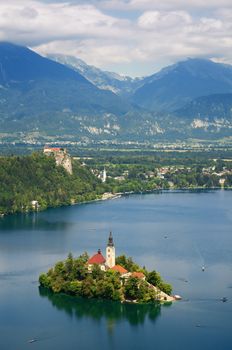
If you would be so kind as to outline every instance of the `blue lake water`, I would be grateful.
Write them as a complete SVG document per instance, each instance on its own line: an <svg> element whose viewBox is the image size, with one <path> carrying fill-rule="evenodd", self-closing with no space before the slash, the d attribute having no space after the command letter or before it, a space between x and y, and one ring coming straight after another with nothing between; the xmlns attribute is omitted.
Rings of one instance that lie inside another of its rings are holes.
<svg viewBox="0 0 232 350"><path fill-rule="evenodd" d="M232 349L232 191L227 191L198 192L169 192L145 195L134 195L113 200L47 210L41 213L3 217L0 221L0 350L43 349L47 350L74 349L136 349L153 348L179 350L222 350ZM174 288L174 293L181 295L184 299L169 306L137 305L124 305L112 302L77 299L60 295L53 295L38 288L38 276L59 260L64 259L70 251L76 256L87 250L91 256L99 247L104 251L110 229L113 233L117 256L124 253L149 269L156 269ZM221 302L221 297L228 297L228 302ZM37 339L35 343L27 343L31 339ZM201 266L205 266L204 273Z"/></svg>

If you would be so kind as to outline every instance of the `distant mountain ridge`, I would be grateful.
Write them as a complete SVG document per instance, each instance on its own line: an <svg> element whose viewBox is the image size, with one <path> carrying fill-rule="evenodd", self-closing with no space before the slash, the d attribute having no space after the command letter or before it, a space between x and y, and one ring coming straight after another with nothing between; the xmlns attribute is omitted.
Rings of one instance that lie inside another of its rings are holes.
<svg viewBox="0 0 232 350"><path fill-rule="evenodd" d="M82 60L73 56L64 55L58 54L51 54L47 56L48 58L55 61L65 65L73 69L83 75L87 79L99 88L102 89L109 90L119 95L125 96L130 94L143 84L143 78L132 78L128 76L123 76L116 73L102 70L94 66L88 65Z"/></svg>
<svg viewBox="0 0 232 350"><path fill-rule="evenodd" d="M175 114L176 116L192 119L206 119L210 120L217 119L227 119L232 121L232 93L230 94L215 94L207 96L202 96L190 102L182 108L176 111Z"/></svg>
<svg viewBox="0 0 232 350"><path fill-rule="evenodd" d="M129 99L135 104L150 111L155 112L159 111L166 112L172 112L183 107L191 101L201 96L216 94L227 93L232 92L232 66L221 64L205 59L188 59L164 68L159 72L147 77L133 79L127 76L121 76L116 73L103 71L101 69L88 65L83 61L75 57L62 55L49 55L48 57L56 61L66 65L82 74L87 79L100 88L110 90L117 94Z"/></svg>
<svg viewBox="0 0 232 350"><path fill-rule="evenodd" d="M232 67L205 60L191 59L166 68L151 76L136 80L128 77L121 77L113 73L103 72L80 61L78 70L41 56L27 48L8 43L0 42L0 141L6 137L11 138L16 134L22 137L41 139L92 140L136 141L155 140L171 140L191 138L219 138L225 136L230 136L232 128L231 113L232 75ZM119 85L117 94L108 90ZM95 81L96 86L90 81L90 77Z"/></svg>
<svg viewBox="0 0 232 350"><path fill-rule="evenodd" d="M89 81L85 79L81 74L75 73L69 69L64 66L47 59L37 54L33 51L25 47L20 46L5 42L0 42L0 83L3 85L7 85L26 82L29 81L33 81L36 79L57 79L55 80L69 79L77 81L90 86Z"/></svg>
<svg viewBox="0 0 232 350"><path fill-rule="evenodd" d="M208 95L224 93L232 93L232 66L217 63L204 59L189 59L163 69L159 72L149 77L149 81L134 92L132 99L133 102L143 107L153 111L163 111L170 112L175 110L181 108L192 100L198 97Z"/></svg>
<svg viewBox="0 0 232 350"><path fill-rule="evenodd" d="M0 126L2 130L9 131L23 128L34 130L40 129L46 126L48 130L55 129L62 130L73 129L74 125L80 125L74 121L81 116L102 117L106 114L118 115L122 115L128 112L131 108L130 104L111 92L99 89L77 72L63 65L43 57L24 47L3 42L0 45L0 72L1 96L0 103Z"/></svg>

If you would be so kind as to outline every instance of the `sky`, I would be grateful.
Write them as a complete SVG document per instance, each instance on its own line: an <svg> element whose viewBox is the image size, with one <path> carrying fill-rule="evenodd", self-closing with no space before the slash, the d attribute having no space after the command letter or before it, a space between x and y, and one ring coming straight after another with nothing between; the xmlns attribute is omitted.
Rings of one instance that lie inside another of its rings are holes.
<svg viewBox="0 0 232 350"><path fill-rule="evenodd" d="M143 76L155 73L163 67L191 57L206 58L219 62L232 64L232 0L92 0L0 0L0 40L28 46L37 52L43 55L54 53L75 56L82 59L87 63L103 69L131 76Z"/></svg>

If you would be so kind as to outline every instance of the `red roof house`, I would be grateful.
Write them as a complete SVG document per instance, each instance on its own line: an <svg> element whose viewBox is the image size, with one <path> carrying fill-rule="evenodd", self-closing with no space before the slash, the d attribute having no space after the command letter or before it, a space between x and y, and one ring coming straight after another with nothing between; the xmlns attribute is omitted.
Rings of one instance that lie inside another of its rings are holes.
<svg viewBox="0 0 232 350"><path fill-rule="evenodd" d="M141 279L145 279L145 275L141 272L132 272L131 276L137 278Z"/></svg>
<svg viewBox="0 0 232 350"><path fill-rule="evenodd" d="M44 152L57 152L65 149L62 148L60 147L46 147L45 145L44 150Z"/></svg>
<svg viewBox="0 0 232 350"><path fill-rule="evenodd" d="M118 272L122 275L123 274L128 273L128 272L125 268L120 265L116 265L114 266L110 269Z"/></svg>

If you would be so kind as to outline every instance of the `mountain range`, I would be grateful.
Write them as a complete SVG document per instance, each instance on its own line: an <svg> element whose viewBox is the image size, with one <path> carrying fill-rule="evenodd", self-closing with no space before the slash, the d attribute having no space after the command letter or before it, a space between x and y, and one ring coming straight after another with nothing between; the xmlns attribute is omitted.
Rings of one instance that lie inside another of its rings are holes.
<svg viewBox="0 0 232 350"><path fill-rule="evenodd" d="M89 139L144 140L169 140L184 139L192 137L215 138L230 136L232 125L232 66L217 63L203 59L189 59L166 68L157 73L147 77L134 79L129 77L121 76L115 73L103 71L98 68L88 65L83 61L70 56L54 55L43 57L28 48L1 41L0 46L0 135L4 139L5 135L19 134L23 137L28 134L41 138L56 138L85 140Z"/></svg>
<svg viewBox="0 0 232 350"><path fill-rule="evenodd" d="M169 112L181 108L189 102L196 98L213 94L218 94L232 92L232 66L223 64L216 63L212 61L204 59L188 59L163 69L159 72L150 76L134 79L111 72L103 71L93 66L88 65L83 61L72 56L58 55L50 55L49 58L66 65L80 73L87 79L100 88L110 90L121 96L128 98L136 104L151 111L162 111Z"/></svg>
<svg viewBox="0 0 232 350"><path fill-rule="evenodd" d="M143 85L143 78L132 78L128 76L124 76L113 72L105 71L93 66L87 64L82 60L78 58L72 56L57 54L51 54L47 56L47 58L65 65L76 71L81 74L87 79L99 88L102 89L109 90L119 95L126 96L130 96L135 90Z"/></svg>

